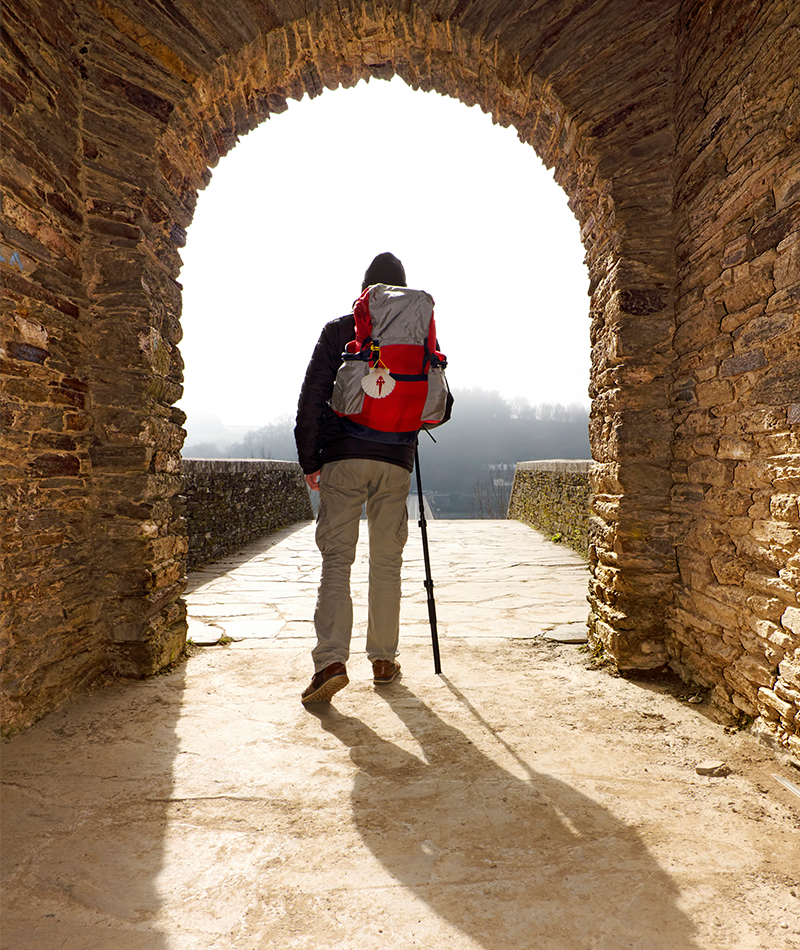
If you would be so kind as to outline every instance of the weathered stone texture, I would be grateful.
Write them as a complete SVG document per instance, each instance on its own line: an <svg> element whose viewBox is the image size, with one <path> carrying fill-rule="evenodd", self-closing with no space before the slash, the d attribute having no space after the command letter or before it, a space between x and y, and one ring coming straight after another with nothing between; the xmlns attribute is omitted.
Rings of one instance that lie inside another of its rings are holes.
<svg viewBox="0 0 800 950"><path fill-rule="evenodd" d="M306 484L300 467L295 463L277 461L184 459L182 463L184 507L188 541L188 570L239 550L245 545L289 524L314 518Z"/></svg>
<svg viewBox="0 0 800 950"><path fill-rule="evenodd" d="M797 704L791 705L791 670L800 642L783 617L798 604L800 441L791 410L800 398L800 187L797 120L800 113L800 18L795 6L777 2L741 5L734 16L725 16L720 4L684 3L679 18L678 126L679 144L675 201L679 276L674 347L675 436L673 442L672 532L681 577L669 623L671 661L685 674L713 688L717 701L732 711L764 717L775 740L798 751Z"/></svg>
<svg viewBox="0 0 800 950"><path fill-rule="evenodd" d="M592 461L544 460L517 463L507 517L525 522L550 538L556 537L584 557L588 556L590 504L589 475L592 465Z"/></svg>
<svg viewBox="0 0 800 950"><path fill-rule="evenodd" d="M301 5L177 0L168 7L131 1L24 0L3 10L4 318L6 529L6 714L11 727L34 719L111 659L121 671L146 673L172 657L186 632L179 602L187 544L178 504L182 416L172 407L181 395L179 252L210 169L253 127L287 109L287 100L398 74L415 89L434 90L482 107L538 151L564 189L581 228L590 280L592 511L590 522L590 628L624 667L652 667L670 661L685 675L714 687L720 704L762 717L777 741L788 747L797 741L795 666L799 639L788 610L797 609L800 572L797 513L800 401L800 171L800 8L783 0L747 0L737 5L701 0L643 0L414 3L317 0Z"/></svg>
<svg viewBox="0 0 800 950"><path fill-rule="evenodd" d="M3 657L3 716L13 723L30 721L67 698L76 686L95 677L103 665L94 578L93 528L97 507L89 455L93 425L87 373L86 300L82 269L83 209L80 191L80 76L69 63L76 40L76 11L63 4L44 7L24 2L3 8L3 112L15 120L4 124L2 142L3 227L0 246L3 287L1 352L3 381L2 415L3 539L2 641ZM41 41L31 36L32 22Z"/></svg>

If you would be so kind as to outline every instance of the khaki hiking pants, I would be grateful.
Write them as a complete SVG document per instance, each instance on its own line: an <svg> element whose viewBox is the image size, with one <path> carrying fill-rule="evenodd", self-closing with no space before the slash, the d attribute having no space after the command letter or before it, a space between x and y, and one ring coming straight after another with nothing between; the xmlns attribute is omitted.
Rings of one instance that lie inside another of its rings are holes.
<svg viewBox="0 0 800 950"><path fill-rule="evenodd" d="M365 502L369 532L369 581L367 637L366 652L370 661L385 660L394 661L398 651L402 553L408 536L407 501L411 474L396 464L365 459L346 459L322 465L319 485L320 497L316 534L316 541L322 556L322 572L314 619L317 642L312 654L317 672L336 662L346 663L349 657L353 618L350 584L351 567L355 558L362 507Z"/></svg>

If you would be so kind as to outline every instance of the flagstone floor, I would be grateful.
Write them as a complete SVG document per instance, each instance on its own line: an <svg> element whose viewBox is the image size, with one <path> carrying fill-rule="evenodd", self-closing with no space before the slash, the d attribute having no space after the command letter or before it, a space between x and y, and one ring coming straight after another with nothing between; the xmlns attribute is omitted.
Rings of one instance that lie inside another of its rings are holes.
<svg viewBox="0 0 800 950"><path fill-rule="evenodd" d="M546 542L519 521L428 521L428 542L439 636L473 637L530 638L544 633L574 633L585 641L588 575L585 563L570 548ZM313 524L281 533L279 543L249 550L191 574L187 595L190 622L189 635L197 644L213 644L222 637L252 643L272 638L288 639L313 635L313 614L319 575L319 557L314 544ZM403 642L431 638L421 538L412 525L404 559L401 621ZM362 522L359 551L351 579L355 615L353 653L363 652L366 625L367 545L366 522Z"/></svg>
<svg viewBox="0 0 800 950"><path fill-rule="evenodd" d="M193 575L187 595L194 654L174 671L142 682L114 682L61 709L2 747L2 950L407 950L800 950L800 805L798 773L744 733L729 733L706 704L689 705L690 689L669 683L641 684L593 668L577 641L585 634L587 571L580 558L517 522L431 522L429 530L443 673L434 675L419 533L412 530L404 571L401 680L381 688L373 686L364 652L365 556L354 567L356 626L348 685L330 705L306 710L298 699L311 674L312 622L318 567L312 524L288 529ZM699 775L696 766L717 758L730 770L726 776Z"/></svg>

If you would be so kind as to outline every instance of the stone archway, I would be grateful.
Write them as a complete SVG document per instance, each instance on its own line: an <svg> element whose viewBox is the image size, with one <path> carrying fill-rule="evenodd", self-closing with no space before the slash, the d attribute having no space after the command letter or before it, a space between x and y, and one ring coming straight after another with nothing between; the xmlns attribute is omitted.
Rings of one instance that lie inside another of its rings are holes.
<svg viewBox="0 0 800 950"><path fill-rule="evenodd" d="M349 23L321 15L274 30L236 51L235 59L204 77L203 94L188 97L169 114L150 169L149 196L162 195L158 221L148 234L153 253L142 257L142 268L151 271L148 313L160 312L169 323L149 327L134 343L155 375L166 380L167 354L177 341L178 303L171 279L180 266L169 245L179 246L189 221L181 199L202 187L208 169L250 128L286 107L286 96L319 95L325 88L397 73L413 86L434 89L481 105L504 123L512 123L557 172L557 178L567 187L583 227L594 294L596 411L593 438L595 455L602 464L596 482L597 495L611 496L599 534L628 534L629 551L614 551L614 564L603 560L603 543L596 544L598 570L603 572L602 595L596 598L597 625L626 665L664 663L663 608L674 572L670 551L652 549L651 530L637 532L624 522L639 519L633 489L623 493L625 459L641 468L643 432L636 432L637 414L648 413L646 452L655 468L668 468L669 432L659 438L653 415L669 416L666 374L658 368L653 332L664 354L672 330L671 287L670 195L658 167L666 164L672 144L667 117L667 103L653 94L652 113L638 120L641 143L649 137L650 212L641 208L643 181L618 183L618 191L636 187L626 214L617 209L626 202L601 175L596 139L578 132L565 106L530 75L525 77L512 54L504 54L495 40L487 50L459 31L444 46L442 28L416 11L413 18L386 13L382 20L353 15ZM613 377L616 365L638 363L635 403ZM638 336L644 320L652 328L638 356L619 353L621 339ZM666 526L668 500L665 493L658 502L649 497L646 515ZM126 663L141 664L142 640L114 647ZM621 566L648 579L643 592L641 578L628 578L627 587L616 583ZM175 444L152 448L167 464ZM644 396L642 373L660 381ZM613 177L615 152L610 142L605 163ZM96 285L97 306L107 313L101 284ZM659 32L658 21L647 25L651 37ZM647 605L637 610L635 601L645 595ZM436 51L424 56L414 56L415 49ZM175 391L165 386L166 403ZM116 29L131 28L120 20Z"/></svg>
<svg viewBox="0 0 800 950"><path fill-rule="evenodd" d="M591 283L593 506L591 610L594 631L623 667L655 667L669 661L718 689L720 701L756 712L756 684L771 690L779 661L792 662L786 642L750 676L747 646L737 625L734 646L707 661L699 586L711 575L690 566L694 525L716 524L705 561L739 560L741 577L772 543L755 539L749 549L707 512L709 489L734 477L719 437L707 457L700 448L709 411L697 393L718 371L747 379L779 407L790 403L791 371L737 352L734 321L729 320L730 349L694 346L710 305L700 300L709 257L723 250L732 285L741 285L741 301L719 294L727 311L752 305L769 290L752 261L771 250L772 290L779 256L788 289L789 235L796 233L790 149L774 136L760 143L773 157L762 191L783 180L782 209L763 204L756 219L732 202L733 232L692 242L705 197L717 205L738 187L716 155L725 136L724 104L746 71L745 58L730 59L712 83L697 65L709 48L759 50L780 34L784 56L797 62L797 44L777 1L738 13L708 12L702 2L482 3L332 3L261 5L240 0L212 9L202 0L181 0L168 6L131 0L76 0L53 9L37 0L25 0L8 14L11 112L6 240L25 264L18 273L5 269L13 314L11 410L19 451L11 496L21 515L14 522L11 686L6 690L11 722L30 722L109 662L123 674L145 675L173 656L185 633L180 594L185 545L177 506L182 415L173 408L181 386L179 251L209 169L249 130L286 107L286 99L390 75L482 107L516 130L554 170L581 225ZM786 593L767 612L783 637L795 634ZM758 75L778 87L773 56ZM784 82L781 102L797 108L792 89ZM740 113L753 123L757 112L743 97ZM726 674L744 656L744 673ZM725 619L713 620L725 641ZM27 544L37 556L16 556Z"/></svg>

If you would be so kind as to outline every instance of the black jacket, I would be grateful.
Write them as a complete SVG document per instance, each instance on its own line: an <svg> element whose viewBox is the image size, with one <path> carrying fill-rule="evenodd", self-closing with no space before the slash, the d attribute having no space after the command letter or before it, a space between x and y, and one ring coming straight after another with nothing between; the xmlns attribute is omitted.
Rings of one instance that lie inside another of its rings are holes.
<svg viewBox="0 0 800 950"><path fill-rule="evenodd" d="M414 463L414 445L401 445L363 440L348 435L343 429L338 417L328 404L333 392L335 378L342 361L342 354L347 343L355 338L355 323L353 313L327 323L323 329L308 366L299 399L294 433L300 466L305 474L316 473L324 463L351 458L362 458L390 462L412 472Z"/></svg>

